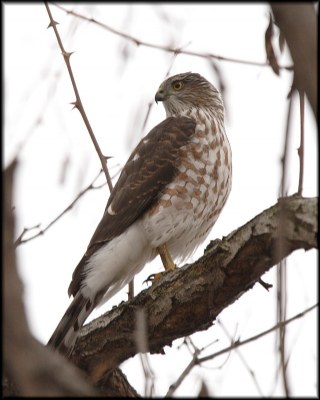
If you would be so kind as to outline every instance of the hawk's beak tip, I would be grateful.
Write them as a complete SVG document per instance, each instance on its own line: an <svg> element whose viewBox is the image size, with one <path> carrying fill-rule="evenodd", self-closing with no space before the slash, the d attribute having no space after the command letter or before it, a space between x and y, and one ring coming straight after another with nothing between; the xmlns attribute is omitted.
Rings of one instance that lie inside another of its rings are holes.
<svg viewBox="0 0 320 400"><path fill-rule="evenodd" d="M155 96L155 102L158 104L159 101L163 101L164 99L164 95L163 90L158 90Z"/></svg>

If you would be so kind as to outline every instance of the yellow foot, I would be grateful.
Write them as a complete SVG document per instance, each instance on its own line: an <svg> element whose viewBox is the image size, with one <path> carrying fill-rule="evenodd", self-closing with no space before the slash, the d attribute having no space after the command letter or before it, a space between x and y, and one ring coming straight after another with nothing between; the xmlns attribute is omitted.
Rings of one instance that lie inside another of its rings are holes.
<svg viewBox="0 0 320 400"><path fill-rule="evenodd" d="M164 244L156 248L160 256L164 267L166 271L169 271L175 269L176 267L167 248L166 244Z"/></svg>
<svg viewBox="0 0 320 400"><path fill-rule="evenodd" d="M165 274L170 271L176 269L176 265L175 265L167 248L166 244L160 245L162 246L157 247L157 251L159 254L161 258L165 271L153 274L152 274L142 283L146 283L151 282L152 284L158 280Z"/></svg>

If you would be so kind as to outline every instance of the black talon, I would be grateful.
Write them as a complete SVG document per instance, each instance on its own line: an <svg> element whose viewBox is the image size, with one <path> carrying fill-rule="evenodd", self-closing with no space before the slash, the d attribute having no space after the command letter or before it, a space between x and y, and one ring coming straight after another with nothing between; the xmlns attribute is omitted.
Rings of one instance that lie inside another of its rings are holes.
<svg viewBox="0 0 320 400"><path fill-rule="evenodd" d="M143 281L143 285L144 283L148 284L150 282L152 283L153 282L155 277L157 274L152 274L148 276L146 280Z"/></svg>

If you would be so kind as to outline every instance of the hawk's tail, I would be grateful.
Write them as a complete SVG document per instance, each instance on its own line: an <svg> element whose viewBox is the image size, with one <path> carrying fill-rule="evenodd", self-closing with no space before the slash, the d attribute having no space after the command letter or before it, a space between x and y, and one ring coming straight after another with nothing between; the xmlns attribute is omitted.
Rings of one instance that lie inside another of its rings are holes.
<svg viewBox="0 0 320 400"><path fill-rule="evenodd" d="M85 298L79 292L75 297L65 313L51 337L47 345L57 349L61 353L68 357L71 353L76 341L78 332L89 315L92 311L94 307L89 299Z"/></svg>

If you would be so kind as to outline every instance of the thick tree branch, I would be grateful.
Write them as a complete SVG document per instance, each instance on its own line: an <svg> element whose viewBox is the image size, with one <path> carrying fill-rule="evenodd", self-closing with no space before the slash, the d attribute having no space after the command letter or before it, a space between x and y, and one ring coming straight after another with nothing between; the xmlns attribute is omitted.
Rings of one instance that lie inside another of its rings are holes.
<svg viewBox="0 0 320 400"><path fill-rule="evenodd" d="M317 17L315 7L313 3L270 3L271 8L277 24L284 35L289 47L294 64L294 80L293 84L294 88L306 93L316 119L317 119L317 28Z"/></svg>
<svg viewBox="0 0 320 400"><path fill-rule="evenodd" d="M304 198L296 196L279 199L279 202L221 240L216 240L210 244L201 258L191 265L187 265L169 273L150 288L142 292L131 301L123 304L83 327L72 356L73 362L90 374L95 382L108 370L136 354L136 344L134 338L136 311L143 307L147 319L149 352L163 352L163 346L170 345L176 339L210 327L220 312L230 305L254 285L265 272L295 250L317 248L317 198Z"/></svg>

